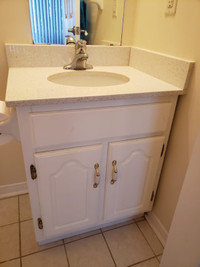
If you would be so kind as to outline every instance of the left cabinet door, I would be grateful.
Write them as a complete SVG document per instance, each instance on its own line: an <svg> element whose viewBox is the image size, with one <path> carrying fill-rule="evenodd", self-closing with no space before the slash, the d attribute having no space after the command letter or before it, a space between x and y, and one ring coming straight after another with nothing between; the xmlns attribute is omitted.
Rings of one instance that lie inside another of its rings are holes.
<svg viewBox="0 0 200 267"><path fill-rule="evenodd" d="M34 156L38 177L38 184L39 198L41 210L41 215L43 223L43 229L45 237L50 237L62 235L84 229L97 224L102 209L104 181L101 180L102 174L102 145L95 145L93 146L79 147L66 149L62 150L37 153ZM100 176L97 177L96 182L100 181L97 187L93 186L95 182L95 178L98 171L99 171ZM97 162L99 166L97 171L94 167Z"/></svg>

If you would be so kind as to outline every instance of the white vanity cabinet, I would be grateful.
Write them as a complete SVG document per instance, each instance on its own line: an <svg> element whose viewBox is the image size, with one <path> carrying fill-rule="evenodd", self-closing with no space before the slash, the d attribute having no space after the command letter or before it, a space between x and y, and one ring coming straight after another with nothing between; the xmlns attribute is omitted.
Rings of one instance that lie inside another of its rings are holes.
<svg viewBox="0 0 200 267"><path fill-rule="evenodd" d="M157 186L175 109L177 96L161 97L139 98L129 100L50 105L22 107L17 107L17 111L23 150L34 223L37 242L44 243L74 234L80 231L89 230L113 223L151 210Z"/></svg>

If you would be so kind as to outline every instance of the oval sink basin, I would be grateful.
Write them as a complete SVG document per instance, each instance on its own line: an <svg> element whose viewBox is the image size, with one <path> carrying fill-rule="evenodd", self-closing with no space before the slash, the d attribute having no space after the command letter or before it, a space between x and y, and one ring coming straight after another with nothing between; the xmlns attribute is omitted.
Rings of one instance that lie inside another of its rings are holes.
<svg viewBox="0 0 200 267"><path fill-rule="evenodd" d="M129 81L129 78L123 75L109 72L91 71L76 71L72 72L65 72L59 73L52 75L47 78L50 81L54 83L63 85L67 86L86 87L100 87L118 85L126 83Z"/></svg>

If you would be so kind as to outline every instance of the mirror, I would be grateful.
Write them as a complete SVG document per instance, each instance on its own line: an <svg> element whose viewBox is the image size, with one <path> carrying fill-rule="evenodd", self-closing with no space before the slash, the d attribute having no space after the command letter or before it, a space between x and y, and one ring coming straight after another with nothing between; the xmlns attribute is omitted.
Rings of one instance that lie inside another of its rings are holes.
<svg viewBox="0 0 200 267"><path fill-rule="evenodd" d="M88 36L86 36L86 40L88 44L93 45L121 45L122 41L121 40L122 36L123 20L124 8L124 4L125 0L84 0L86 7L86 20ZM83 18L81 17L82 13L80 13L80 25ZM80 2L80 6L81 4L83 2Z"/></svg>
<svg viewBox="0 0 200 267"><path fill-rule="evenodd" d="M122 41L123 20L125 0L61 0L47 1L29 0L29 4L33 42L34 44L65 44L67 39L73 40L72 36L76 38L76 40L80 39L80 28L81 30L81 39L85 39L89 45L121 45Z"/></svg>

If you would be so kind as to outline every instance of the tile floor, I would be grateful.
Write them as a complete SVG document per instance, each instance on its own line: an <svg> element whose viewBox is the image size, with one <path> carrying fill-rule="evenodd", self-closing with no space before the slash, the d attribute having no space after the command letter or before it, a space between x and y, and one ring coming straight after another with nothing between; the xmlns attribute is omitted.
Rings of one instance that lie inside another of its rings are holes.
<svg viewBox="0 0 200 267"><path fill-rule="evenodd" d="M133 266L138 267L158 267L163 251L163 247L152 230L144 218L130 221L110 227L108 227L62 240L39 247L35 240L31 215L29 198L28 194L0 200L0 267L38 267L42 266L55 267L129 267Z"/></svg>

